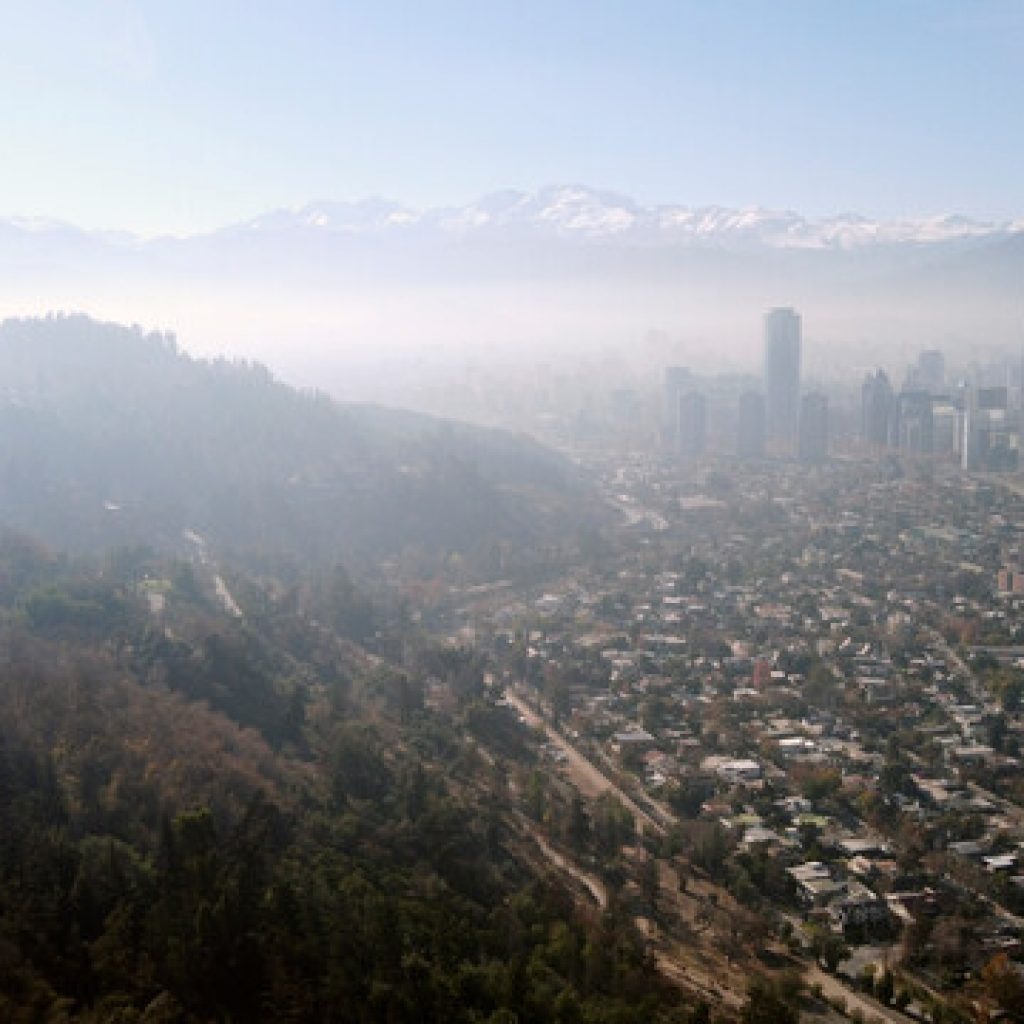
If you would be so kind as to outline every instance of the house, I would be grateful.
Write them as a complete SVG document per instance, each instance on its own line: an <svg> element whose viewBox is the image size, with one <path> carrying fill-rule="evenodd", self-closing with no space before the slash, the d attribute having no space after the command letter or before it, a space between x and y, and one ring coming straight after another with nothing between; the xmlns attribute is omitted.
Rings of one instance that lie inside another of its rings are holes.
<svg viewBox="0 0 1024 1024"><path fill-rule="evenodd" d="M808 737L798 736L787 736L778 740L778 747L781 755L788 759L816 753L818 749L817 743Z"/></svg>
<svg viewBox="0 0 1024 1024"><path fill-rule="evenodd" d="M826 908L845 891L843 883L832 878L830 871L823 863L811 861L791 868L787 870L796 883L798 895L805 908L809 910Z"/></svg>
<svg viewBox="0 0 1024 1024"><path fill-rule="evenodd" d="M656 740L654 736L642 728L632 728L614 733L611 738L612 749L621 756L631 752L641 754L655 746Z"/></svg>
<svg viewBox="0 0 1024 1024"><path fill-rule="evenodd" d="M1006 872L1014 870L1017 865L1017 857L1015 853L1005 853L1007 854L990 855L981 857L987 871L994 873Z"/></svg>
<svg viewBox="0 0 1024 1024"><path fill-rule="evenodd" d="M778 849L796 846L793 840L776 832L770 828L760 825L753 825L745 830L740 843L741 847L748 850L756 846Z"/></svg>
<svg viewBox="0 0 1024 1024"><path fill-rule="evenodd" d="M827 865L819 861L808 861L788 868L787 872L796 883L799 896L806 906L824 905L838 889L839 884L833 881L830 870Z"/></svg>
<svg viewBox="0 0 1024 1024"><path fill-rule="evenodd" d="M945 753L948 760L956 762L962 765L977 765L985 763L993 757L994 751L992 747L979 744L970 744L968 745L957 745L946 748Z"/></svg>
<svg viewBox="0 0 1024 1024"><path fill-rule="evenodd" d="M829 916L834 925L842 928L871 926L884 924L891 918L887 902L862 882L852 879L846 882L844 887L845 891L829 904Z"/></svg>
<svg viewBox="0 0 1024 1024"><path fill-rule="evenodd" d="M871 859L888 853L888 848L885 843L870 837L849 837L841 840L838 845L844 855L851 858L860 857Z"/></svg>
<svg viewBox="0 0 1024 1024"><path fill-rule="evenodd" d="M719 777L725 781L734 784L748 783L760 780L763 774L762 766L756 761L751 759L731 759L723 762L718 765L716 770Z"/></svg>
<svg viewBox="0 0 1024 1024"><path fill-rule="evenodd" d="M979 858L984 854L984 849L978 842L967 840L959 841L950 842L947 847L948 851L962 857L971 858Z"/></svg>

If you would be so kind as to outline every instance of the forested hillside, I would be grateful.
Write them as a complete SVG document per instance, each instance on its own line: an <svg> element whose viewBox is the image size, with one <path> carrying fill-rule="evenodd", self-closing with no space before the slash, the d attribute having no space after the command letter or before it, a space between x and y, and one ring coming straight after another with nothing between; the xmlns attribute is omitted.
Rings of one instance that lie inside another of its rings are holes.
<svg viewBox="0 0 1024 1024"><path fill-rule="evenodd" d="M456 553L486 571L507 571L541 557L546 544L569 541L597 512L566 462L528 439L375 408L337 405L324 395L298 392L280 383L258 364L196 361L179 351L174 338L72 317L6 322L0 327L0 522L27 529L62 547L83 553L108 544L139 542L180 551L185 530L203 536L221 551L288 555L307 563L366 563L410 551L429 564Z"/></svg>
<svg viewBox="0 0 1024 1024"><path fill-rule="evenodd" d="M474 652L437 644L383 586L370 598L340 562L361 566L372 583L375 560L395 558L513 573L543 559L587 524L585 490L561 460L526 440L378 409L346 407L279 385L259 366L193 361L171 339L72 318L4 324L0 337L0 1020L166 1023L250 1021L622 1024L697 1020L682 994L658 975L627 900L599 909L551 871L523 808L538 743L485 682L486 662Z"/></svg>
<svg viewBox="0 0 1024 1024"><path fill-rule="evenodd" d="M488 764L464 730L488 713L481 664L467 655L432 650L424 638L410 644L406 666L394 668L311 618L341 614L328 590L301 601L295 594L250 603L242 619L226 614L185 564L125 550L99 561L73 562L29 538L7 535L0 550L0 1017L15 1021L243 1021L630 1022L691 1019L675 993L658 980L626 913L582 914L563 887L532 869L504 798L505 770ZM457 712L438 716L425 703L425 682L454 671Z"/></svg>

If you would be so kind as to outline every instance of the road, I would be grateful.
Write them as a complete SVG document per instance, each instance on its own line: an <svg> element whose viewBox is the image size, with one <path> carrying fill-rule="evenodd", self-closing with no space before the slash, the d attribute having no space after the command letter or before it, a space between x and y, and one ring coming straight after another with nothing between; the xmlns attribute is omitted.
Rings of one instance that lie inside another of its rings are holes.
<svg viewBox="0 0 1024 1024"><path fill-rule="evenodd" d="M641 824L648 825L657 835L665 835L665 828L655 818L641 808L617 785L613 782L527 704L522 697L511 690L507 690L505 696L508 701L531 727L544 729L550 743L557 745L567 757L563 767L583 797L594 799L607 792L612 792L633 815L639 832Z"/></svg>
<svg viewBox="0 0 1024 1024"><path fill-rule="evenodd" d="M607 907L608 901L606 886L597 877L584 871L575 864L552 847L546 841L536 830L531 829L531 835L547 859L558 868L578 881L590 894L599 907L603 910Z"/></svg>
<svg viewBox="0 0 1024 1024"><path fill-rule="evenodd" d="M217 566L210 557L205 539L194 531L186 529L183 533L184 538L194 546L199 563L210 575L216 596L223 609L230 615L236 618L243 618L243 613L220 574Z"/></svg>
<svg viewBox="0 0 1024 1024"><path fill-rule="evenodd" d="M892 1024L907 1024L913 1019L890 1007L886 1007L872 998L849 987L838 979L822 970L818 965L810 965L805 974L805 980L808 986L819 985L824 996L829 999L843 998L846 1002L848 1016L855 1009L859 1008L865 1020L881 1019Z"/></svg>
<svg viewBox="0 0 1024 1024"><path fill-rule="evenodd" d="M745 1001L745 980L732 972L727 964L710 950L668 941L666 937L656 942L652 951L660 973L680 985L737 1010ZM517 694L506 690L506 698L529 726L543 729L549 741L565 753L563 766L568 777L584 797L591 800L607 792L613 793L634 816L639 831L643 824L661 836L666 832L664 826L641 808L618 786L545 721ZM534 837L547 859L586 887L600 907L606 906L607 894L600 880L584 872L533 832ZM693 927L694 908L702 901L692 893L684 897L679 891L674 869L663 863L661 883L665 896L671 895L677 902L694 904L680 916Z"/></svg>
<svg viewBox="0 0 1024 1024"><path fill-rule="evenodd" d="M584 797L592 800L606 792L612 792L634 816L639 830L641 821L659 835L666 834L664 826L641 808L619 787L527 704L521 695L509 689L504 696L531 727L543 729L549 741L565 753L566 760L564 766L570 779ZM894 1009L883 1006L812 963L807 967L806 978L808 985L819 983L824 994L830 998L843 997L849 1009L860 1007L866 1020L880 1019L892 1024L906 1024L911 1019ZM709 971L700 971L695 964L683 962L682 957L659 952L656 958L660 969L665 976L719 998L735 1008L742 1002L738 994ZM585 885L600 905L604 905L598 893L604 891L600 882L573 865L567 859L537 837L541 849L549 860Z"/></svg>
<svg viewBox="0 0 1024 1024"><path fill-rule="evenodd" d="M670 953L655 952L655 962L660 972L666 977L685 988L692 990L712 1003L721 1002L734 1011L740 1009L745 1001L745 997L738 992L722 984L722 979L713 973L713 968L701 969L690 963L683 964L678 957Z"/></svg>

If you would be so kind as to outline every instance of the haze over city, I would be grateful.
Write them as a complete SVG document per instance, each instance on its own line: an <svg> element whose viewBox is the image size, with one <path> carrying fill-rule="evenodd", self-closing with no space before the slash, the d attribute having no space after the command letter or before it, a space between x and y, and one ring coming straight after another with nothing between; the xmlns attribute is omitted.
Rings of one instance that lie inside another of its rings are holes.
<svg viewBox="0 0 1024 1024"><path fill-rule="evenodd" d="M581 352L634 353L649 330L663 331L708 369L756 367L761 313L772 304L797 304L807 315L810 366L834 367L834 353L863 352L851 370L937 344L965 354L1016 344L1021 314L1021 82L1017 66L1024 21L1016 3L847 4L824 13L815 4L560 3L337 6L333 4L158 4L109 0L72 6L56 3L9 5L0 78L7 142L0 178L0 212L8 218L0 243L1 298L11 314L66 309L176 332L188 351L258 357L295 384L320 384L342 397L421 403L412 386L394 384L411 358L429 376L528 351L540 359Z"/></svg>
<svg viewBox="0 0 1024 1024"><path fill-rule="evenodd" d="M519 0L250 0L0 0L0 994L0 1022L132 1024L1022 1024L1024 1015L1024 6L1016 0Z"/></svg>

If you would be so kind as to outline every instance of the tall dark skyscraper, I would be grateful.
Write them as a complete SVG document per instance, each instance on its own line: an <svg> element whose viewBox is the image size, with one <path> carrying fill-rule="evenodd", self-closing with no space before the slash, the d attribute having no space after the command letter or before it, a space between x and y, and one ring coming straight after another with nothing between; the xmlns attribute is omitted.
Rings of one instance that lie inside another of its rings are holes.
<svg viewBox="0 0 1024 1024"><path fill-rule="evenodd" d="M888 378L884 371L880 369L866 376L862 386L861 435L866 444L877 450L884 448L889 444L894 413L894 393Z"/></svg>
<svg viewBox="0 0 1024 1024"><path fill-rule="evenodd" d="M809 393L803 397L800 408L799 431L799 457L802 462L815 464L826 461L828 457L829 434L828 423L828 401L825 395L818 393Z"/></svg>
<svg viewBox="0 0 1024 1024"><path fill-rule="evenodd" d="M762 459L765 452L765 404L763 394L751 391L741 395L739 401L737 440L737 453L739 457L749 459Z"/></svg>
<svg viewBox="0 0 1024 1024"><path fill-rule="evenodd" d="M797 436L800 397L801 317L791 308L774 308L765 315L764 371L766 430L770 446L779 453L792 453Z"/></svg>

